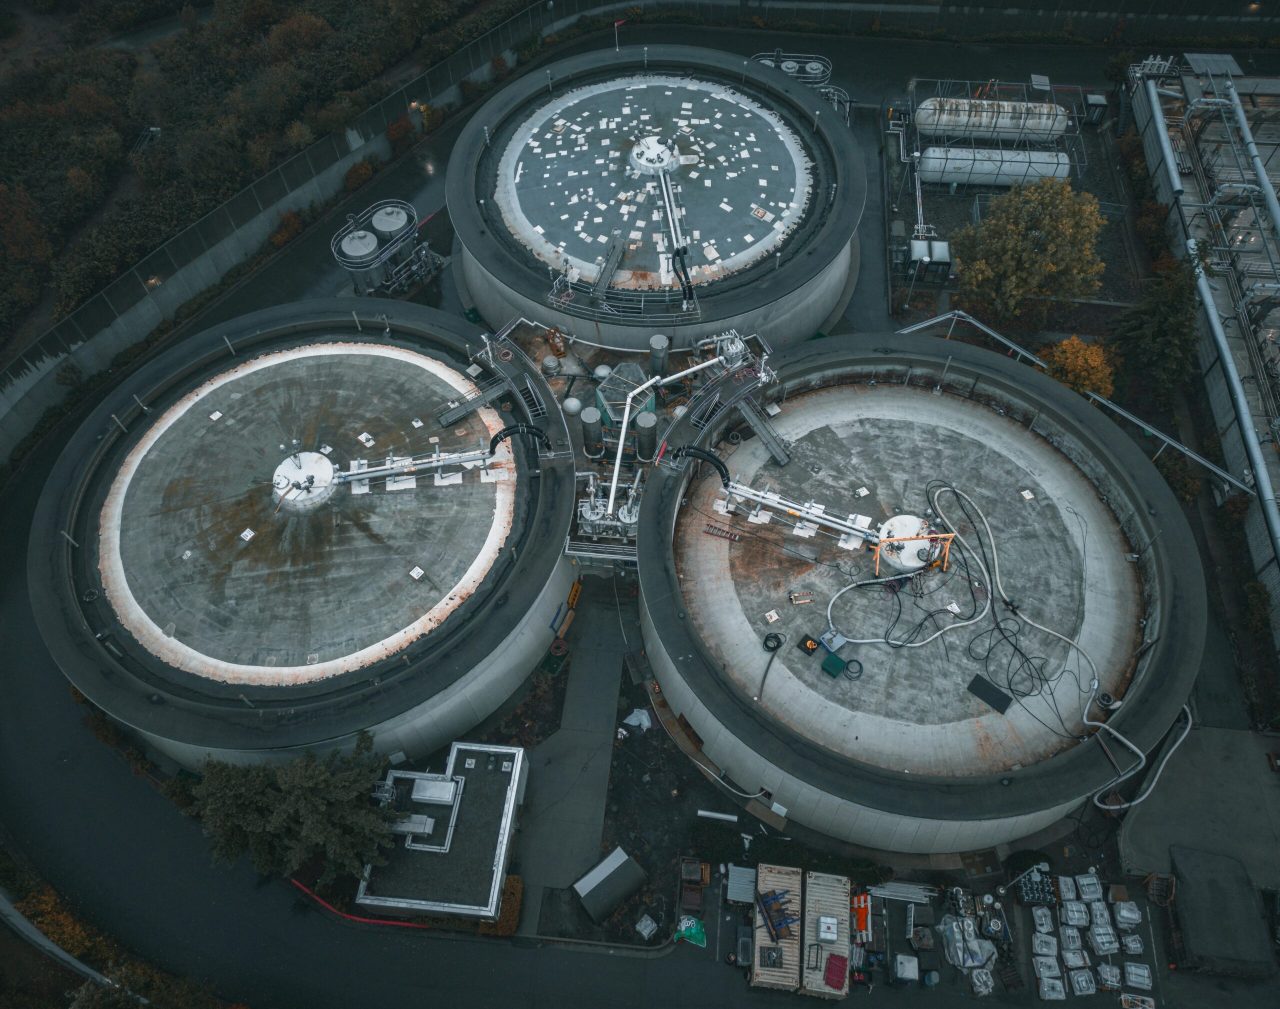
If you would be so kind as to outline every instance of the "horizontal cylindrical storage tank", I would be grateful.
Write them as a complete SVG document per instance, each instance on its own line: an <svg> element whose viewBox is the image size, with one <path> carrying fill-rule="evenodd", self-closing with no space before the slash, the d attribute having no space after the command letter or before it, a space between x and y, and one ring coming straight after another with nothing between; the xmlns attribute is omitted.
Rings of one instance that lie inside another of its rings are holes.
<svg viewBox="0 0 1280 1009"><path fill-rule="evenodd" d="M946 135L979 139L1024 140L1034 142L1048 142L1062 136L1069 129L1070 117L1066 110L1057 104L971 99L930 98L920 103L915 112L914 120L919 133L928 136Z"/></svg>
<svg viewBox="0 0 1280 1009"><path fill-rule="evenodd" d="M931 147L924 151L917 168L921 182L1011 186L1048 178L1066 179L1070 176L1071 160L1065 153L1046 151L1007 151L992 149L980 149Z"/></svg>

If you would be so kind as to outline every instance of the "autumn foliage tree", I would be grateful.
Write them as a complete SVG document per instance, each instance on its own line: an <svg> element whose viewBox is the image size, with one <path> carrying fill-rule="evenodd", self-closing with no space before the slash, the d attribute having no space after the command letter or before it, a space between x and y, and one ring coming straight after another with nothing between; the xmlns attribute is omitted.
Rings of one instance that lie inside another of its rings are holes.
<svg viewBox="0 0 1280 1009"><path fill-rule="evenodd" d="M1023 322L1032 326L1042 323L1049 301L1081 297L1097 291L1104 267L1095 247L1104 222L1095 196L1074 191L1068 180L1042 179L1031 185L1017 187L992 201L982 222L959 231L954 241L960 265L962 293L967 303L999 322Z"/></svg>
<svg viewBox="0 0 1280 1009"><path fill-rule="evenodd" d="M1092 392L1107 399L1114 391L1114 367L1111 354L1107 348L1099 344L1085 342L1073 335L1053 345L1041 353L1049 374L1063 384L1082 394Z"/></svg>

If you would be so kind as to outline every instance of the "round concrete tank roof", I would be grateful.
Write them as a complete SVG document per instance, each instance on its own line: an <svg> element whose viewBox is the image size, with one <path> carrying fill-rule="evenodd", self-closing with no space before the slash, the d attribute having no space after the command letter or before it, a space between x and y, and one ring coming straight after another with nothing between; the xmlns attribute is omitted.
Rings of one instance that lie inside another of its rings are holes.
<svg viewBox="0 0 1280 1009"><path fill-rule="evenodd" d="M536 421L520 411L518 394L475 410L459 409L485 375L485 361L467 357L482 342L480 329L426 308L379 299L355 302L363 327L353 320L351 299L328 299L254 313L182 342L122 379L72 437L44 487L27 566L41 632L67 678L99 707L183 761L338 744L369 728L389 752L438 746L471 727L518 686L554 635L546 627L573 580L561 549L571 516L574 480L567 429L558 410ZM543 426L556 458L536 459L529 439L490 440L514 421ZM516 361L520 376L549 404L555 399L538 371ZM436 453L469 454L440 468L429 459ZM60 546L60 528L79 544L67 557ZM540 479L524 478L534 464Z"/></svg>
<svg viewBox="0 0 1280 1009"><path fill-rule="evenodd" d="M875 549L876 536L831 534L776 507L740 499L726 515L720 478L687 464L654 470L641 509L639 567L647 649L666 700L703 742L704 754L748 793L764 788L796 821L856 843L896 851L953 851L1002 843L1045 826L1113 779L1116 768L1082 722L1096 666L1099 689L1126 700L1109 723L1148 752L1172 724L1198 670L1205 622L1203 577L1178 503L1150 462L1097 408L1031 369L970 345L884 334L812 342L769 359L779 372L772 423L791 457L780 466L760 438L738 438L733 410L703 431L689 423L693 408L662 434L671 451L688 444L717 450L735 481L797 503L815 502L847 525L892 538ZM785 645L771 660L764 635L781 634ZM733 536L706 536L708 523L732 528ZM885 554L894 545L912 553L897 564Z"/></svg>
<svg viewBox="0 0 1280 1009"><path fill-rule="evenodd" d="M465 126L453 151L446 185L450 215L465 253L462 273L478 308L495 326L513 314L534 315L580 337L627 349L645 349L655 329L669 335L674 349L728 328L761 333L777 344L810 336L849 292L855 265L851 245L862 211L867 186L852 133L836 116L814 116L815 94L776 70L715 50L659 45L571 57L509 83Z"/></svg>

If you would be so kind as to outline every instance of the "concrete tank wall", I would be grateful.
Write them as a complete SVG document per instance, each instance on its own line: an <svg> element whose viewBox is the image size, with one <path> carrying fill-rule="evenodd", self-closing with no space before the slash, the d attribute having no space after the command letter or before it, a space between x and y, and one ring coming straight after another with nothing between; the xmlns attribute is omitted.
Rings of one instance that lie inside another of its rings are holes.
<svg viewBox="0 0 1280 1009"><path fill-rule="evenodd" d="M545 654L555 636L550 625L577 575L576 562L562 556L533 605L526 612L518 624L479 666L438 695L409 710L368 728L378 752L389 755L402 752L410 758L426 756L461 738L505 703L524 681ZM314 745L266 750L221 749L194 746L144 731L138 733L151 746L188 769L197 770L207 759L239 764L291 759L305 752L324 753L353 746L356 732Z"/></svg>
<svg viewBox="0 0 1280 1009"><path fill-rule="evenodd" d="M720 315L687 325L620 325L585 319L554 310L547 302L531 299L501 283L464 247L462 251L462 279L474 304L488 324L496 330L515 317L527 317L555 327L582 340L631 351L648 350L648 339L658 328L670 335L673 350L688 348L695 341L735 328L742 334L760 334L776 348L812 338L838 305L851 276L853 236L826 268L801 287L756 311L737 315Z"/></svg>
<svg viewBox="0 0 1280 1009"><path fill-rule="evenodd" d="M888 851L931 854L955 852L987 848L1032 834L1056 822L1081 804L1085 797L1025 815L985 820L930 820L879 810L829 794L782 770L755 751L746 740L737 737L700 702L671 659L642 596L641 621L648 658L668 704L676 715L682 715L703 741L703 753L748 793L761 788L769 789L774 801L787 809L789 819L840 840Z"/></svg>

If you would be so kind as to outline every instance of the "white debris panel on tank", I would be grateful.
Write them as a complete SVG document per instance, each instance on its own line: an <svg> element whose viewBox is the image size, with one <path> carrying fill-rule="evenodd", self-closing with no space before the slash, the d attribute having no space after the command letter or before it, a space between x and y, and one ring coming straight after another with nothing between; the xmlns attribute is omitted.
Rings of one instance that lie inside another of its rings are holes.
<svg viewBox="0 0 1280 1009"><path fill-rule="evenodd" d="M746 96L715 82L661 75L616 79L569 90L542 104L519 125L498 164L495 199L509 232L539 260L577 280L596 281L605 265L611 241L623 241L622 261L608 282L615 288L652 289L672 286L669 239L657 177L637 170L630 152L634 145L661 141L670 176L677 189L681 225L688 241L688 264L693 283L704 284L732 274L775 253L803 219L812 191L812 164L797 134L779 115Z"/></svg>

